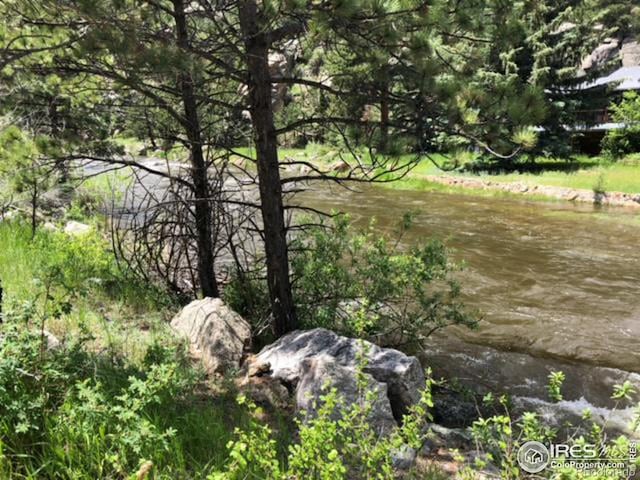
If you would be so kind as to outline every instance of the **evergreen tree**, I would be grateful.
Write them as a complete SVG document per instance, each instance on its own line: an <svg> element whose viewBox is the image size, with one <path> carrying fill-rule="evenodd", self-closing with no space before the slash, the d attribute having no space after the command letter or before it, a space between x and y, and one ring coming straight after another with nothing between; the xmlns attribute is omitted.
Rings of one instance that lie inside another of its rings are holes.
<svg viewBox="0 0 640 480"><path fill-rule="evenodd" d="M372 181L405 173L423 157L450 145L451 140L507 160L534 144L533 126L540 125L556 105L553 96L561 78L570 78L582 53L573 49L580 33L595 31L623 1L607 7L605 16L597 0L565 2L521 2L462 0L342 0L328 3L309 0L258 1L112 0L39 0L28 3L12 0L3 4L2 73L13 80L27 74L30 81L45 82L55 79L99 92L97 106L114 102L108 112L96 108L96 119L107 125L110 114L150 142L181 143L189 153L190 169L189 188L193 191L200 287L204 295L217 296L213 250L218 229L212 199L221 179L209 173L252 133L256 164L267 276L275 334L280 335L297 325L290 284L284 189L303 180ZM306 163L307 172L281 179L280 167L300 166L304 161L279 159L278 146L284 139L307 136L311 130L315 138L334 139L352 154L344 157L346 167L339 176L321 166ZM294 116L278 111L281 91L289 91L301 106ZM279 55L300 58L295 68L277 70L274 59ZM405 162L378 152L415 153ZM90 128L82 132L96 142L103 138ZM357 143L370 147L366 158L360 154ZM121 157L104 155L103 160L126 163Z"/></svg>

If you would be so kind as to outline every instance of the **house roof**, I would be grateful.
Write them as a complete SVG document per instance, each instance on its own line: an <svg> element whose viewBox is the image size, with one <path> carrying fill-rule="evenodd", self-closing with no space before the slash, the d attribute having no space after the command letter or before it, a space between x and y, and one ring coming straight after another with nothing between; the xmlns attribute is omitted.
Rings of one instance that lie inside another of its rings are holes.
<svg viewBox="0 0 640 480"><path fill-rule="evenodd" d="M581 86L581 89L588 89L612 84L616 83L614 90L619 91L636 90L640 90L640 66L629 66L619 68L607 76L601 77L591 82L586 83Z"/></svg>

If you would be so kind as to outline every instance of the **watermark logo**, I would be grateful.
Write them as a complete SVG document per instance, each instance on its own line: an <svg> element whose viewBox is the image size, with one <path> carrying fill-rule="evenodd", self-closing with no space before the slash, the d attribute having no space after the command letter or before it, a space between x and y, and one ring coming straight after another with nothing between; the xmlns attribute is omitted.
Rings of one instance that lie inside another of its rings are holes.
<svg viewBox="0 0 640 480"><path fill-rule="evenodd" d="M586 474L591 474L606 478L633 477L637 473L638 457L637 443L631 441L629 445L628 456L622 457L618 455L612 456L605 448L599 449L593 444L576 444L570 445L561 443L546 445L536 441L528 441L519 448L517 455L517 461L523 471L534 474L549 468L555 470L563 468L570 468Z"/></svg>
<svg viewBox="0 0 640 480"><path fill-rule="evenodd" d="M523 470L529 473L538 473L545 469L549 463L550 459L550 452L544 444L536 441L528 441L519 448L517 456L518 463Z"/></svg>

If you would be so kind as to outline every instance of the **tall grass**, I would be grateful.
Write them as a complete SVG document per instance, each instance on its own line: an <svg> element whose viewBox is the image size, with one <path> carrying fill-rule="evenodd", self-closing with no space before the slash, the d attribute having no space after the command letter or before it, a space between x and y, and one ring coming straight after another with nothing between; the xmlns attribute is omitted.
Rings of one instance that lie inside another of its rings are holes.
<svg viewBox="0 0 640 480"><path fill-rule="evenodd" d="M4 339L0 343L0 479L129 478L147 460L153 463L150 479L200 479L223 467L228 455L226 447L236 427L249 425L248 413L236 405L234 388L209 381L189 359L182 342L170 333L166 320L173 312L172 302L152 287L141 284L118 269L106 243L97 235L81 238L68 237L61 233L41 231L32 240L29 227L19 222L0 222L0 274L5 290L5 321L0 327ZM43 278L51 271L56 271L56 290L48 302L73 300L71 307L46 318L46 326L64 340L63 347L42 357L39 334L30 326L33 312L48 313L42 309ZM271 418L282 435L282 449L288 444L288 421L275 414ZM75 290L71 296L65 294L67 287Z"/></svg>

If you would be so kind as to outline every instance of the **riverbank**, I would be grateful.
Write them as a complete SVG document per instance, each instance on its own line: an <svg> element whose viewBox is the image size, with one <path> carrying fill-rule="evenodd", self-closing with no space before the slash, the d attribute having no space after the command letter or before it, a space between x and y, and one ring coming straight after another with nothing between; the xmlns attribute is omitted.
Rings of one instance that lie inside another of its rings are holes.
<svg viewBox="0 0 640 480"><path fill-rule="evenodd" d="M518 195L526 195L534 199L539 198L561 200L598 205L621 206L621 207L640 208L640 193L609 192L601 190L592 190L533 184L523 181L501 182L486 178L473 178L461 176L429 175L422 177L415 177L416 180L467 190L486 190Z"/></svg>
<svg viewBox="0 0 640 480"><path fill-rule="evenodd" d="M498 196L525 196L530 200L548 201L553 200L589 204L640 208L640 159L637 155L614 161L604 157L579 156L569 159L537 158L532 162L516 164L511 171L497 170L490 165L466 164L466 168L448 170L453 160L442 154L435 154L429 158L421 160L404 176L395 181L383 183L386 188L406 190L430 190ZM307 161L329 168L336 163L337 153L325 146L310 146L303 150L282 149L280 158ZM414 160L410 155L399 158L400 162L408 162Z"/></svg>
<svg viewBox="0 0 640 480"><path fill-rule="evenodd" d="M434 154L419 161L404 175L394 181L391 175L382 177L382 187L403 190L434 191L489 196L525 197L529 200L570 202L588 204L635 208L640 208L640 153L616 161L603 157L576 156L570 159L560 159L539 157L529 162L516 164L510 171L496 169L489 164L484 165L464 159L455 160L443 154ZM292 162L306 162L329 172L336 168L335 175L341 175L338 166L345 161L349 164L352 153L338 152L329 145L312 144L303 149L281 148L279 153L284 175L296 172L296 168L285 164ZM181 147L176 147L167 152L144 152L171 161L182 161L185 153ZM230 160L244 164L246 158L256 158L252 148L238 147ZM141 150L141 144L129 140L123 144L134 156ZM399 163L416 161L412 155L405 155L392 159ZM370 163L370 154L362 151L358 162ZM450 169L455 162L459 162L457 168Z"/></svg>
<svg viewBox="0 0 640 480"><path fill-rule="evenodd" d="M232 377L206 376L166 323L180 307L157 289L117 268L106 233L100 231L101 218L82 217L90 232L76 235L66 228L71 213L63 212L31 237L31 231L19 216L0 223L0 274L5 285L7 315L0 331L0 404L13 406L4 418L6 427L1 433L0 478L66 477L159 479L190 478L205 480L241 478L232 473L243 465L254 466L261 455L273 459L267 467L315 469L318 445L330 447L328 460L350 465L352 449L324 434L340 427L330 420L300 434L291 406L274 408L258 406L256 411L234 402L239 391ZM531 388L532 375L519 375L527 381L522 388L532 406L516 404L516 411L503 395L505 385L492 370L496 388L481 393L463 386L458 377L437 381L429 414L433 416L412 471L403 477L390 470L387 478L419 478L439 480L446 478L481 478L486 470L504 479L506 465L513 465L521 436L517 426L513 439L514 451L495 451L494 426L534 417L526 411L541 411L536 428L556 428L565 418L564 410L574 413L592 404L573 398L569 390L563 398L557 384L554 397L547 399L546 387L538 398ZM44 327L60 340L59 349L44 353L40 332ZM611 426L611 409L594 408L593 421ZM366 451L379 443L357 438L359 451ZM461 352L446 353L446 363L461 364ZM627 382L616 387L631 398L633 385ZM453 225L456 232L472 233L477 247L479 235ZM361 194L360 207L366 215L367 198ZM488 225L492 237L502 237L494 226ZM572 385L571 371L566 372L566 388ZM537 381L546 383L548 371L544 370ZM258 478L280 479L284 476L254 475ZM437 212L438 206L429 198L431 213ZM492 304L500 296L486 294ZM495 213L486 212L484 219L496 218ZM398 195L406 207L408 195ZM503 278L511 286L522 283ZM449 227L453 218L450 212L446 216ZM615 408L627 410L626 401ZM350 435L357 431L351 427L344 429ZM261 373L256 381L261 384L265 379ZM464 218L471 209L461 208ZM576 423L575 433L585 430ZM605 438L593 440L605 446ZM369 201L380 205L378 196ZM449 197L442 206L451 207ZM526 259L530 270L534 260ZM353 206L355 201L340 201ZM59 445L70 446L61 452ZM551 296L539 292L548 301Z"/></svg>

